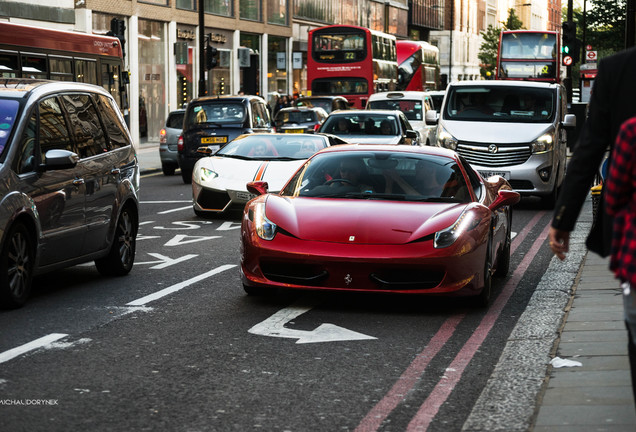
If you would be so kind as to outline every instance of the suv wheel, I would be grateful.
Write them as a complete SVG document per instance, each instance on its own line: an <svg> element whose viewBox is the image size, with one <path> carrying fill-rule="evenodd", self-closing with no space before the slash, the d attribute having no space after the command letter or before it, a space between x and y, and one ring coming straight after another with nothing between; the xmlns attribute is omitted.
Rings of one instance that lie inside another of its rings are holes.
<svg viewBox="0 0 636 432"><path fill-rule="evenodd" d="M26 226L22 223L18 222L11 227L7 233L6 240L1 252L0 253L0 305L4 308L16 308L22 306L26 301L30 293L34 267L35 253L34 242Z"/></svg>
<svg viewBox="0 0 636 432"><path fill-rule="evenodd" d="M176 165L170 164L165 163L167 164L162 164L162 170L163 174L167 176L173 176L177 167Z"/></svg>
<svg viewBox="0 0 636 432"><path fill-rule="evenodd" d="M116 226L114 238L108 256L94 261L97 269L101 274L109 276L120 276L129 273L133 266L135 256L136 244L136 238L138 226L136 213L133 212L131 207L127 206L121 213Z"/></svg>
<svg viewBox="0 0 636 432"><path fill-rule="evenodd" d="M181 172L182 179L184 184L188 184L192 183L192 171L190 171L184 170L182 167Z"/></svg>

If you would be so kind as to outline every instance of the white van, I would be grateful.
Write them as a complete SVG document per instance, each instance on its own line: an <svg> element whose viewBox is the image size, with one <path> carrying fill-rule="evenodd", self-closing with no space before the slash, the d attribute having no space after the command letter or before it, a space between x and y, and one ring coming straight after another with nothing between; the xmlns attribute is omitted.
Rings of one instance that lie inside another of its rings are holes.
<svg viewBox="0 0 636 432"><path fill-rule="evenodd" d="M372 94L369 98L366 107L367 110L398 110L403 112L414 130L420 134L419 142L423 145L433 145L435 136L435 125L427 125L425 121L426 112L433 109L433 102L430 95L426 92L416 91L394 91L392 92L383 92Z"/></svg>
<svg viewBox="0 0 636 432"><path fill-rule="evenodd" d="M438 124L435 145L455 150L486 178L497 174L509 181L514 190L524 195L541 196L547 206L553 207L565 173L567 148L567 136L565 128L576 127L576 116L567 113L567 98L564 86L554 83L501 80L497 81L464 81L452 83L448 86L439 116L433 110L426 118L428 124Z"/></svg>

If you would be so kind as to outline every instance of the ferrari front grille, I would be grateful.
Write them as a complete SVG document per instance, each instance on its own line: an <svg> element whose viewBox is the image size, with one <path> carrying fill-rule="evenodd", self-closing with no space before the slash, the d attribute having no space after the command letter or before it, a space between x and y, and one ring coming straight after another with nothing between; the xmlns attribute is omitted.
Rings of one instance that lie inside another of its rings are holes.
<svg viewBox="0 0 636 432"><path fill-rule="evenodd" d="M319 286L328 278L328 272L322 268L313 265L294 263L293 265L288 263L274 262L261 262L261 269L264 276L271 281L282 283L289 283L297 285L310 286Z"/></svg>
<svg viewBox="0 0 636 432"><path fill-rule="evenodd" d="M431 289L437 287L441 282L444 276L444 272L434 271L411 271L400 269L394 269L370 274L370 279L377 284L379 289L398 289L403 290L414 289Z"/></svg>

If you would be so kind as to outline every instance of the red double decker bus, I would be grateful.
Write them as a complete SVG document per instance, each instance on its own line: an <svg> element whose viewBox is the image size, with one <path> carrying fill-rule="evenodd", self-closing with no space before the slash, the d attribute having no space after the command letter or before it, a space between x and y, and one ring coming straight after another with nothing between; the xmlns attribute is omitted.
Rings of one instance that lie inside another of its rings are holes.
<svg viewBox="0 0 636 432"><path fill-rule="evenodd" d="M11 77L22 77L81 82L100 85L110 92L123 110L128 108L127 90L128 74L124 69L123 52L120 40L114 37L36 27L4 22L0 22L0 78Z"/></svg>
<svg viewBox="0 0 636 432"><path fill-rule="evenodd" d="M344 96L355 108L364 108L369 96L375 92L396 90L398 76L397 67L396 38L391 35L361 27L344 25L334 25L314 29L309 32L307 69L308 95L312 96L335 95Z"/></svg>
<svg viewBox="0 0 636 432"><path fill-rule="evenodd" d="M399 40L396 43L398 67L398 90L409 91L415 91L438 90L440 82L439 49L425 41Z"/></svg>
<svg viewBox="0 0 636 432"><path fill-rule="evenodd" d="M496 79L513 80L524 80L554 82L561 82L560 55L560 40L559 33L555 31L511 30L503 30L500 35L499 47L497 61Z"/></svg>

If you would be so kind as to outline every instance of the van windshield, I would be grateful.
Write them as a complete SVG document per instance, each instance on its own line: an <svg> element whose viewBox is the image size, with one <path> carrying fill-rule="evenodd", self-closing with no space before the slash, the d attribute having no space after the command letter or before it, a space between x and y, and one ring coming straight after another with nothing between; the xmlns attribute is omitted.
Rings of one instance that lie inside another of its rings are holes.
<svg viewBox="0 0 636 432"><path fill-rule="evenodd" d="M409 121L423 121L424 117L422 100L413 99L409 100L406 99L396 100L385 99L387 100L378 100L370 101L365 109L394 110L403 111Z"/></svg>
<svg viewBox="0 0 636 432"><path fill-rule="evenodd" d="M476 86L450 88L443 114L444 119L462 121L487 121L525 123L549 123L554 118L557 104L556 97L557 93L552 89L544 88L508 86L494 87L476 85Z"/></svg>

